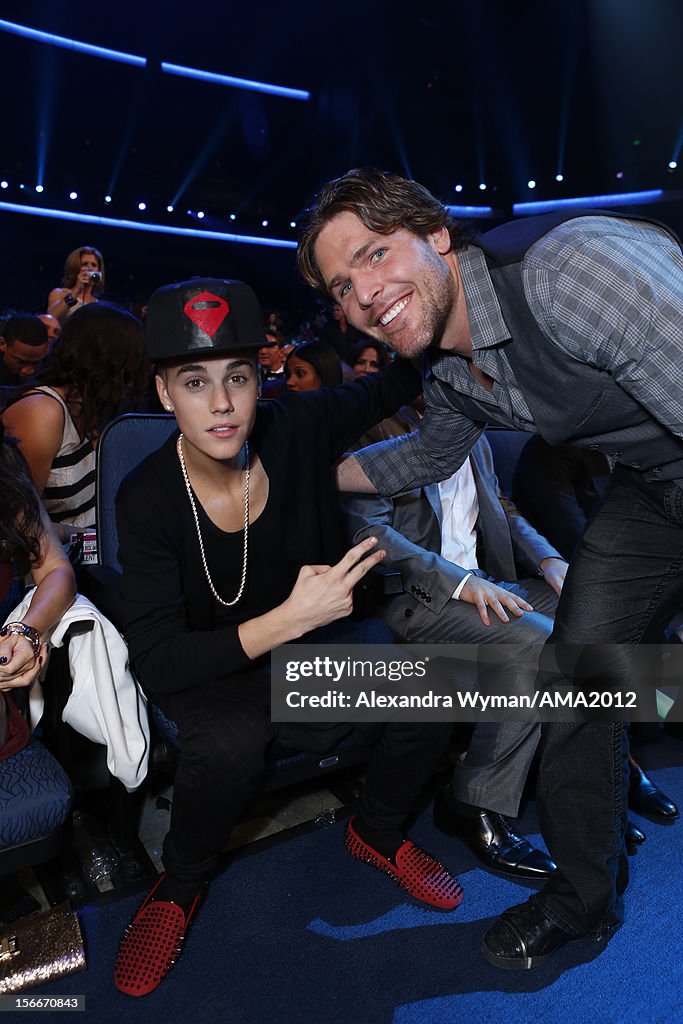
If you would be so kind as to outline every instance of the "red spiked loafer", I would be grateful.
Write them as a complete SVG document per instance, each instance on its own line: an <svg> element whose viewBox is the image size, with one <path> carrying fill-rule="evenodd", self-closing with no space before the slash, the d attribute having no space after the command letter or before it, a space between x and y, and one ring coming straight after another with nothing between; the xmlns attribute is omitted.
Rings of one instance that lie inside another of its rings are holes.
<svg viewBox="0 0 683 1024"><path fill-rule="evenodd" d="M125 933L120 946L115 967L115 985L123 993L137 997L147 995L156 989L178 957L182 948L188 926L200 899L201 893L196 896L187 915L179 905L169 901L154 900L154 893L165 876L162 875L147 896Z"/></svg>
<svg viewBox="0 0 683 1024"><path fill-rule="evenodd" d="M353 856L387 874L414 898L433 907L443 910L455 909L462 902L463 890L459 883L442 864L410 840L404 840L397 852L395 865L386 859L362 839L353 826L353 816L347 824L344 842L346 850Z"/></svg>

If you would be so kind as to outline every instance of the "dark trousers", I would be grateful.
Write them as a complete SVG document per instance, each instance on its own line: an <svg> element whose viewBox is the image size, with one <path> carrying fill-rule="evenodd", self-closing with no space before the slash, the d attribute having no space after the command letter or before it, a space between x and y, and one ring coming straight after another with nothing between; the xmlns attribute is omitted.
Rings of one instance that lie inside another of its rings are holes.
<svg viewBox="0 0 683 1024"><path fill-rule="evenodd" d="M627 864L623 848L627 778L622 723L591 721L573 724L548 723L543 725L537 797L542 831L559 869L536 898L547 915L568 933L608 936L621 921L621 896L627 884ZM620 644L639 644L653 622L666 621L683 603L683 491L672 483L647 483L638 472L618 468L601 510L587 530L572 561L558 609L550 643L573 645ZM595 683L597 690L613 684L626 688L633 649L625 646L615 653L610 671L599 665Z"/></svg>
<svg viewBox="0 0 683 1024"><path fill-rule="evenodd" d="M177 723L180 754L175 780L170 829L164 844L163 858L168 874L188 891L197 889L211 873L247 803L258 790L272 743L285 741L291 746L294 736L300 749L321 753L331 751L352 728L345 725L319 723L291 726L270 722L270 682L267 670L236 674L177 694L154 697L166 715ZM374 751L358 810L369 825L381 829L402 829L422 788L447 745L452 727L449 723L393 724L380 727L382 733ZM355 636L327 630L319 633L319 640L350 642ZM375 642L388 642L388 633L374 636ZM360 638L370 641L365 623Z"/></svg>

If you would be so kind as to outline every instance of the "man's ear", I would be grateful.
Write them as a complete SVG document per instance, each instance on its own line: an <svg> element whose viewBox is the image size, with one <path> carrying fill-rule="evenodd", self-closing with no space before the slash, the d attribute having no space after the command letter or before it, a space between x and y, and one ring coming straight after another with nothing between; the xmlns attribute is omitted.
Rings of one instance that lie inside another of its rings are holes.
<svg viewBox="0 0 683 1024"><path fill-rule="evenodd" d="M0 352L5 352L7 349L7 344L3 336L0 336Z"/></svg>
<svg viewBox="0 0 683 1024"><path fill-rule="evenodd" d="M443 226L435 232L430 233L429 240L436 250L441 255L446 255L451 249L451 240L449 232L446 226Z"/></svg>
<svg viewBox="0 0 683 1024"><path fill-rule="evenodd" d="M155 378L155 382L158 396L161 403L165 410L170 412L174 410L169 396L164 378L160 374L156 374Z"/></svg>

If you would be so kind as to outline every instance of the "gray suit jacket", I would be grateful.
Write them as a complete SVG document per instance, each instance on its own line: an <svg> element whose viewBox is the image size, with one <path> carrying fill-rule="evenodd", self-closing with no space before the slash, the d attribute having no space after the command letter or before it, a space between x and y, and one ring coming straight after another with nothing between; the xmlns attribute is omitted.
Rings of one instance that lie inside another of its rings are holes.
<svg viewBox="0 0 683 1024"><path fill-rule="evenodd" d="M404 592L438 615L451 599L453 593L468 571L441 557L441 508L437 484L431 484L391 499L376 495L342 494L342 503L354 544L371 535L378 537L380 547L388 551L383 565L400 570ZM479 516L477 521L479 576L514 583L521 576L538 577L540 561L548 557L563 556L524 519L511 501L500 494L490 445L483 435L470 452L479 503Z"/></svg>

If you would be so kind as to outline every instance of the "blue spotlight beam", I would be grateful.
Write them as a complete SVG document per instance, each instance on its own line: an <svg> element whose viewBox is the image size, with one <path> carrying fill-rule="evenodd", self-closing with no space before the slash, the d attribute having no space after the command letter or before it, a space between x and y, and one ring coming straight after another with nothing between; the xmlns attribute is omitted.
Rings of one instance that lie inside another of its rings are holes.
<svg viewBox="0 0 683 1024"><path fill-rule="evenodd" d="M660 189L635 192L610 194L540 201L530 201L514 203L512 208L514 214L539 214L567 208L588 207L616 207L647 204L661 201L664 197L664 191Z"/></svg>
<svg viewBox="0 0 683 1024"><path fill-rule="evenodd" d="M140 67L145 67L147 63L146 58L139 56L71 39L0 19L0 30L35 41L46 43L77 52L83 53Z"/></svg>
<svg viewBox="0 0 683 1024"><path fill-rule="evenodd" d="M228 129L229 124L233 114L230 108L224 114L216 123L214 128L205 140L200 150L196 154L185 176L172 197L170 205L176 206L184 194L201 171Z"/></svg>
<svg viewBox="0 0 683 1024"><path fill-rule="evenodd" d="M280 86L243 79L227 75L186 67L162 61L161 66L162 71L166 73L212 83L244 89L294 99L308 101L312 95L309 91Z"/></svg>
<svg viewBox="0 0 683 1024"><path fill-rule="evenodd" d="M681 126L676 143L674 151L672 155L671 159L677 162L679 161L681 153L681 149L683 148L683 123Z"/></svg>
<svg viewBox="0 0 683 1024"><path fill-rule="evenodd" d="M103 58L141 67L147 67L147 58L72 39L0 19L0 30L28 39ZM309 91L254 81L178 65L162 61L161 67L164 72L207 82L239 88L292 99L307 101L312 97Z"/></svg>
<svg viewBox="0 0 683 1024"><path fill-rule="evenodd" d="M236 234L232 233L147 223L130 220L99 216L63 210L36 207L20 204L0 202L0 211L31 215L50 219L65 220L107 227L117 227L126 229L188 237L194 237L212 240L280 248L296 248L297 244L295 241Z"/></svg>

